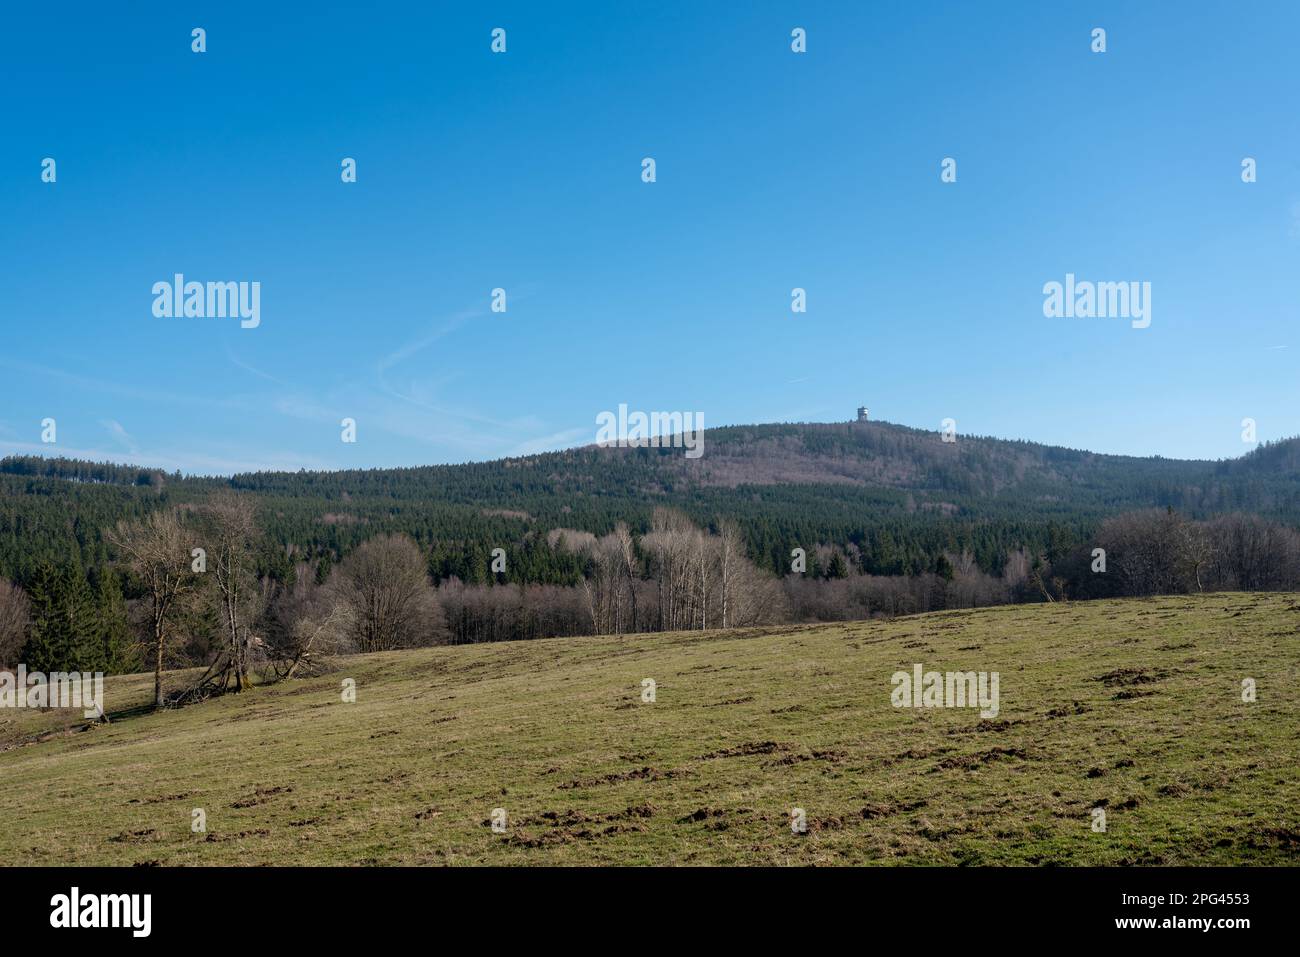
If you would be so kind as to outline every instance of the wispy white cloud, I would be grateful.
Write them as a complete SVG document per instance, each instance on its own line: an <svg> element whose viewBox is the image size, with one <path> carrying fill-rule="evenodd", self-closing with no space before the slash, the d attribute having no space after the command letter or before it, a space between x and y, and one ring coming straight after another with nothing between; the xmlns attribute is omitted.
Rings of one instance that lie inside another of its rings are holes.
<svg viewBox="0 0 1300 957"><path fill-rule="evenodd" d="M458 329L473 319L487 315L482 309L462 311L451 316L430 333L407 342L381 359L375 366L377 386L384 395L437 416L444 422L444 426L459 432L461 441L471 442L482 433L484 428L505 431L520 429L520 421L509 422L481 415L461 407L449 406L437 401L438 387L447 385L455 381L457 374L453 372L439 377L430 377L427 373L418 381L410 380L402 387L394 384L388 374L404 362ZM478 427L472 430L456 428L456 423L472 423Z"/></svg>
<svg viewBox="0 0 1300 957"><path fill-rule="evenodd" d="M0 358L0 366L43 380L45 385L161 406L186 405L242 413L264 419L268 414L324 427L296 430L293 437L308 435L310 446L333 461L281 450L255 450L249 437L241 437L242 446L225 453L151 449L128 431L117 417L98 420L114 442L105 448L72 449L13 441L8 447L27 453L118 460L154 467L211 474L260 469L333 468L353 457L347 453L331 454L327 443L339 432L341 419L355 418L361 447L368 436L384 433L414 447L406 461L479 459L547 451L591 441L592 431L581 427L548 432L548 421L530 412L506 418L484 414L459 400L473 391L461 388L463 371L449 361L430 361L429 350L473 321L488 316L486 308L463 310L436 321L429 328L359 366L359 373L351 382L295 385L243 360L228 343L223 351L229 364L269 384L239 393L228 389L186 394L129 382L122 382L8 358ZM21 433L0 429L16 440Z"/></svg>
<svg viewBox="0 0 1300 957"><path fill-rule="evenodd" d="M29 375L49 378L68 386L95 393L116 395L148 402L176 404L180 403L210 406L222 404L222 400L209 394L189 395L145 388L113 382L32 363L0 357L0 368L6 368Z"/></svg>
<svg viewBox="0 0 1300 957"><path fill-rule="evenodd" d="M255 367L243 361L236 356L227 342L226 351L227 357L232 364L244 371L261 378L281 386L287 387L287 383L278 378Z"/></svg>
<svg viewBox="0 0 1300 957"><path fill-rule="evenodd" d="M111 419L101 420L100 424L108 431L111 436L120 442L127 452L133 455L137 454L139 449L135 440L118 421Z"/></svg>
<svg viewBox="0 0 1300 957"><path fill-rule="evenodd" d="M507 455L513 456L523 456L569 448L576 445L594 443L595 439L595 425L590 428L578 428L566 430L549 435L526 440L513 447Z"/></svg>
<svg viewBox="0 0 1300 957"><path fill-rule="evenodd" d="M450 316L432 331L405 343L382 358L376 365L381 377L384 372L423 350L458 329L467 322L485 314L480 308L476 310L463 310Z"/></svg>

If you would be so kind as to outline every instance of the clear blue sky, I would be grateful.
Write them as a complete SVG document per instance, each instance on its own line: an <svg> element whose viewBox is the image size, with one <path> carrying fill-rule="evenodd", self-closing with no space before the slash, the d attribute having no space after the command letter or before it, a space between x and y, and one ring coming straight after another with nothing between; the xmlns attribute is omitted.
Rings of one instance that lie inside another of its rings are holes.
<svg viewBox="0 0 1300 957"><path fill-rule="evenodd" d="M1300 433L1300 73L1294 49L1300 6L1287 4L733 2L334 5L298 16L265 3L11 4L0 37L0 454L37 452L127 461L192 471L403 465L484 459L593 442L598 412L618 409L700 411L706 424L845 420L864 402L875 417L935 430L950 415L961 432L1017 437L1111 452L1209 458L1242 454L1241 419L1256 418L1261 440ZM1042 285L1065 276L1152 282L1152 326L1135 331L1126 320L1044 318ZM189 279L260 281L262 323L153 317L151 285L180 271ZM40 444L40 421L57 419L58 446ZM790 289L807 289L808 313L790 313ZM508 313L489 312L490 290L507 289ZM791 53L790 30L808 29L808 53ZM358 183L340 182L342 157L358 160ZM339 441L342 417L358 420L358 442ZM957 159L958 182L940 183L940 160ZM205 27L209 52L192 54L190 30ZM507 54L489 51L492 28L507 29ZM1244 156L1258 160L1258 183L1241 183ZM1106 54L1089 50L1094 26L1108 30ZM640 182L644 156L657 159L658 182ZM40 182L45 156L57 159L57 183Z"/></svg>

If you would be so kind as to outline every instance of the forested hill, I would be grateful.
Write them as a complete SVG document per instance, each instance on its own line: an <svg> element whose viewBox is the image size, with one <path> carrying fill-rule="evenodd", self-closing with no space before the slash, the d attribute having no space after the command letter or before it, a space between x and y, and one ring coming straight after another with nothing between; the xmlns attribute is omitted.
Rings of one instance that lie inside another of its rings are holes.
<svg viewBox="0 0 1300 957"><path fill-rule="evenodd" d="M542 548L548 531L564 528L602 534L621 521L644 531L656 506L675 506L703 527L728 517L740 523L753 560L773 571L783 567L793 546L854 544L863 556L863 572L901 575L928 567L933 556L944 550L969 550L986 571L998 572L1009 548L1025 545L1051 552L1081 541L1107 515L1149 507L1170 508L1195 518L1242 510L1300 526L1300 438L1269 444L1235 460L1196 461L1104 455L1027 442L961 435L946 443L939 433L874 422L738 426L707 430L701 457L688 459L681 448L584 448L484 463L392 469L241 474L228 478L189 478L145 468L28 457L0 460L0 576L21 578L40 557L99 566L106 558L102 529L163 504L198 503L218 488L231 487L254 494L267 537L297 559L328 565L377 532L403 531L434 552L431 567L437 576L439 561L458 576L498 543ZM574 573L531 564L525 547L514 567L519 580L571 580Z"/></svg>

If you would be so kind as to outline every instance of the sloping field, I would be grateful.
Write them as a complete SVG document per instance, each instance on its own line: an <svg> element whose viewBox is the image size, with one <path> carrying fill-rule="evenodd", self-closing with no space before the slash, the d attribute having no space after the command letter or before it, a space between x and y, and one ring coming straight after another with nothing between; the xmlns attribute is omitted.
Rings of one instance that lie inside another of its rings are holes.
<svg viewBox="0 0 1300 957"><path fill-rule="evenodd" d="M106 698L113 725L32 740L60 724L59 715L0 711L0 843L6 864L1287 864L1300 858L1300 604L1293 594L1219 594L1146 600L1006 607L875 622L725 632L543 641L421 650L343 659L331 675L267 687L160 715L125 713L148 700L151 677L110 679ZM971 708L894 708L890 675L918 663L927 670L999 672L1000 713L988 720ZM506 809L507 829L496 834L489 822L495 808ZM805 810L807 832L792 832L791 809ZM1257 682L1257 701L1242 702L1242 681ZM345 678L356 680L356 703L341 700ZM206 814L206 833L190 830L194 808ZM641 701L645 678L656 682L654 702ZM1092 829L1098 807L1106 812L1106 831Z"/></svg>

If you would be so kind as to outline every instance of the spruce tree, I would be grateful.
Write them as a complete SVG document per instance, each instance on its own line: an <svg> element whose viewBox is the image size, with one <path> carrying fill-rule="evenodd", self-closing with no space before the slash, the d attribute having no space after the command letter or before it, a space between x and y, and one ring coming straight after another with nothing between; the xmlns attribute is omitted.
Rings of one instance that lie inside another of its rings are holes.
<svg viewBox="0 0 1300 957"><path fill-rule="evenodd" d="M60 576L59 608L66 650L60 671L83 671L94 672L103 670L103 655L98 633L97 610L94 595L81 568L77 566L65 566Z"/></svg>
<svg viewBox="0 0 1300 957"><path fill-rule="evenodd" d="M834 579L842 579L847 577L848 573L847 565L842 555L839 551L835 551L832 555L827 571L827 578Z"/></svg>
<svg viewBox="0 0 1300 957"><path fill-rule="evenodd" d="M139 663L137 651L131 636L126 607L117 574L110 568L101 572L95 587L95 599L102 670L108 674L124 674L135 670Z"/></svg>
<svg viewBox="0 0 1300 957"><path fill-rule="evenodd" d="M58 670L49 668L60 657L58 618L56 599L58 588L57 571L50 562L44 561L38 564L28 584L31 627L28 640L20 652L20 660L31 671Z"/></svg>
<svg viewBox="0 0 1300 957"><path fill-rule="evenodd" d="M32 613L32 635L23 652L23 661L31 671L51 672L103 670L103 653L97 630L95 601L82 570L70 565L57 570L48 561L39 566L33 580L31 597Z"/></svg>

